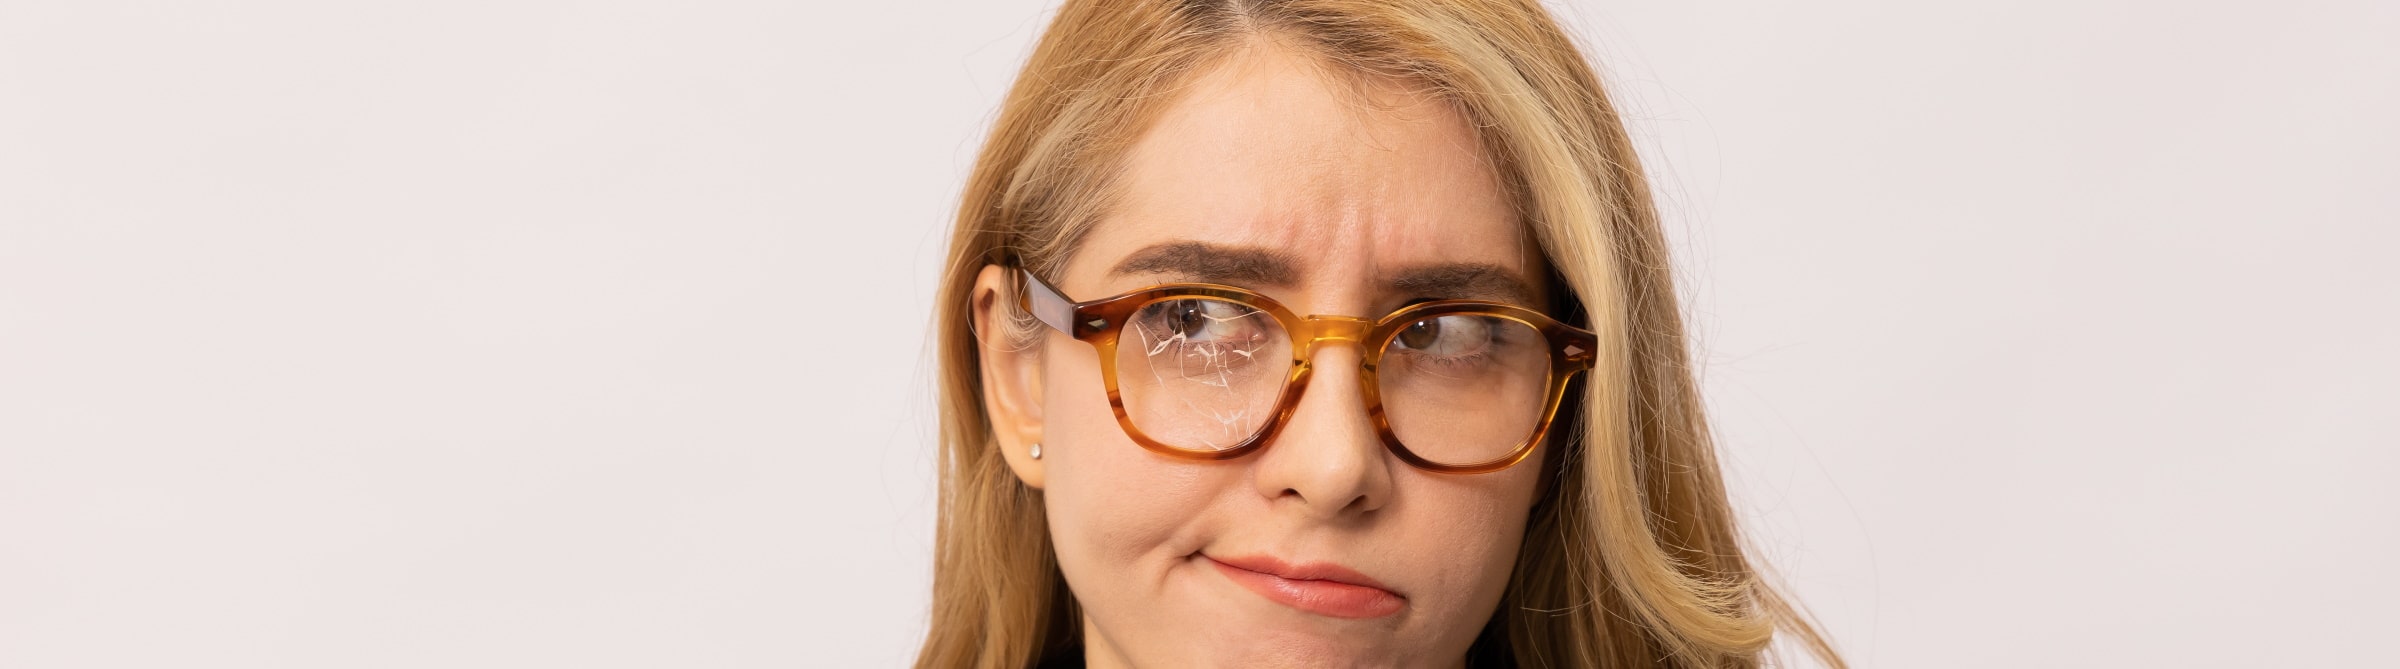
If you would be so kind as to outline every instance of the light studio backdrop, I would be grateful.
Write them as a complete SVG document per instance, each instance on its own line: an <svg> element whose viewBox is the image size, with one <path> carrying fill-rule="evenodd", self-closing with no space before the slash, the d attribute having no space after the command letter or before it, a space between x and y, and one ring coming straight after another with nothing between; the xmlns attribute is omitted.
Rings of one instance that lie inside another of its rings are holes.
<svg viewBox="0 0 2400 669"><path fill-rule="evenodd" d="M0 667L707 667L900 666L925 625L934 482L928 307L958 187L996 105L1052 9L1047 2L0 2ZM2400 4L2388 2L1846 2L1587 2L1553 5L1601 62L1662 195L1732 492L1754 543L1859 667L2349 666L2386 661L2400 579L2400 269Z"/></svg>

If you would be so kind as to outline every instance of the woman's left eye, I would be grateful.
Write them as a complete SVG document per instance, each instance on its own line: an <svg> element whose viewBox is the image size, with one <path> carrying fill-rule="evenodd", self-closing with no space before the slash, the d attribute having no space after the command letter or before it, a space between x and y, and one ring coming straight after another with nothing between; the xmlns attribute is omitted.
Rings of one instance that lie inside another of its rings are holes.
<svg viewBox="0 0 2400 669"><path fill-rule="evenodd" d="M1495 333L1493 324L1482 318L1470 316L1443 316L1417 321L1406 326L1393 338L1393 344L1403 349L1444 358L1455 358L1472 356L1483 352L1493 344Z"/></svg>

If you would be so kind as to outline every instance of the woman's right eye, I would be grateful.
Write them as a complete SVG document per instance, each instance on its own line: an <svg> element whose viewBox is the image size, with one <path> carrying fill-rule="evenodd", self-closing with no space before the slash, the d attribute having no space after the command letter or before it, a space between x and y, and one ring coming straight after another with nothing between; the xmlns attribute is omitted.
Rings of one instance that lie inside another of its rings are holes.
<svg viewBox="0 0 2400 669"><path fill-rule="evenodd" d="M1253 321L1264 316L1262 312L1231 302L1203 299L1176 299L1163 301L1146 306L1136 315L1135 322L1145 327L1155 339L1179 338L1194 343L1227 341L1244 342L1259 334L1261 326Z"/></svg>

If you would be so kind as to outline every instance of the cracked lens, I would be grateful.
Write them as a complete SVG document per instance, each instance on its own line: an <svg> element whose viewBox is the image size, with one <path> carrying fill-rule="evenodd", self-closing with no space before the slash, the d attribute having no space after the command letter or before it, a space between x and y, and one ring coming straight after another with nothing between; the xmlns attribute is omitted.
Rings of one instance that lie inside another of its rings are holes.
<svg viewBox="0 0 2400 669"><path fill-rule="evenodd" d="M1149 437L1184 449L1217 450L1231 447L1252 434L1273 411L1290 364L1289 338L1271 315L1235 302L1203 298L1165 300L1142 307L1127 324L1119 350L1120 392L1132 421Z"/></svg>

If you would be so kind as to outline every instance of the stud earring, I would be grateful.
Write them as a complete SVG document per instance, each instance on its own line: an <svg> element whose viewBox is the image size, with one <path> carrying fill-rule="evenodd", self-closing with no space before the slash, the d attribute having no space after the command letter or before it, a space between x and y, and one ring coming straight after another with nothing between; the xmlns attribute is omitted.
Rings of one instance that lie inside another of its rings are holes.
<svg viewBox="0 0 2400 669"><path fill-rule="evenodd" d="M1030 456L1032 459L1039 460L1042 456L1042 451L1041 446L1038 442L1032 444L1030 448Z"/></svg>

